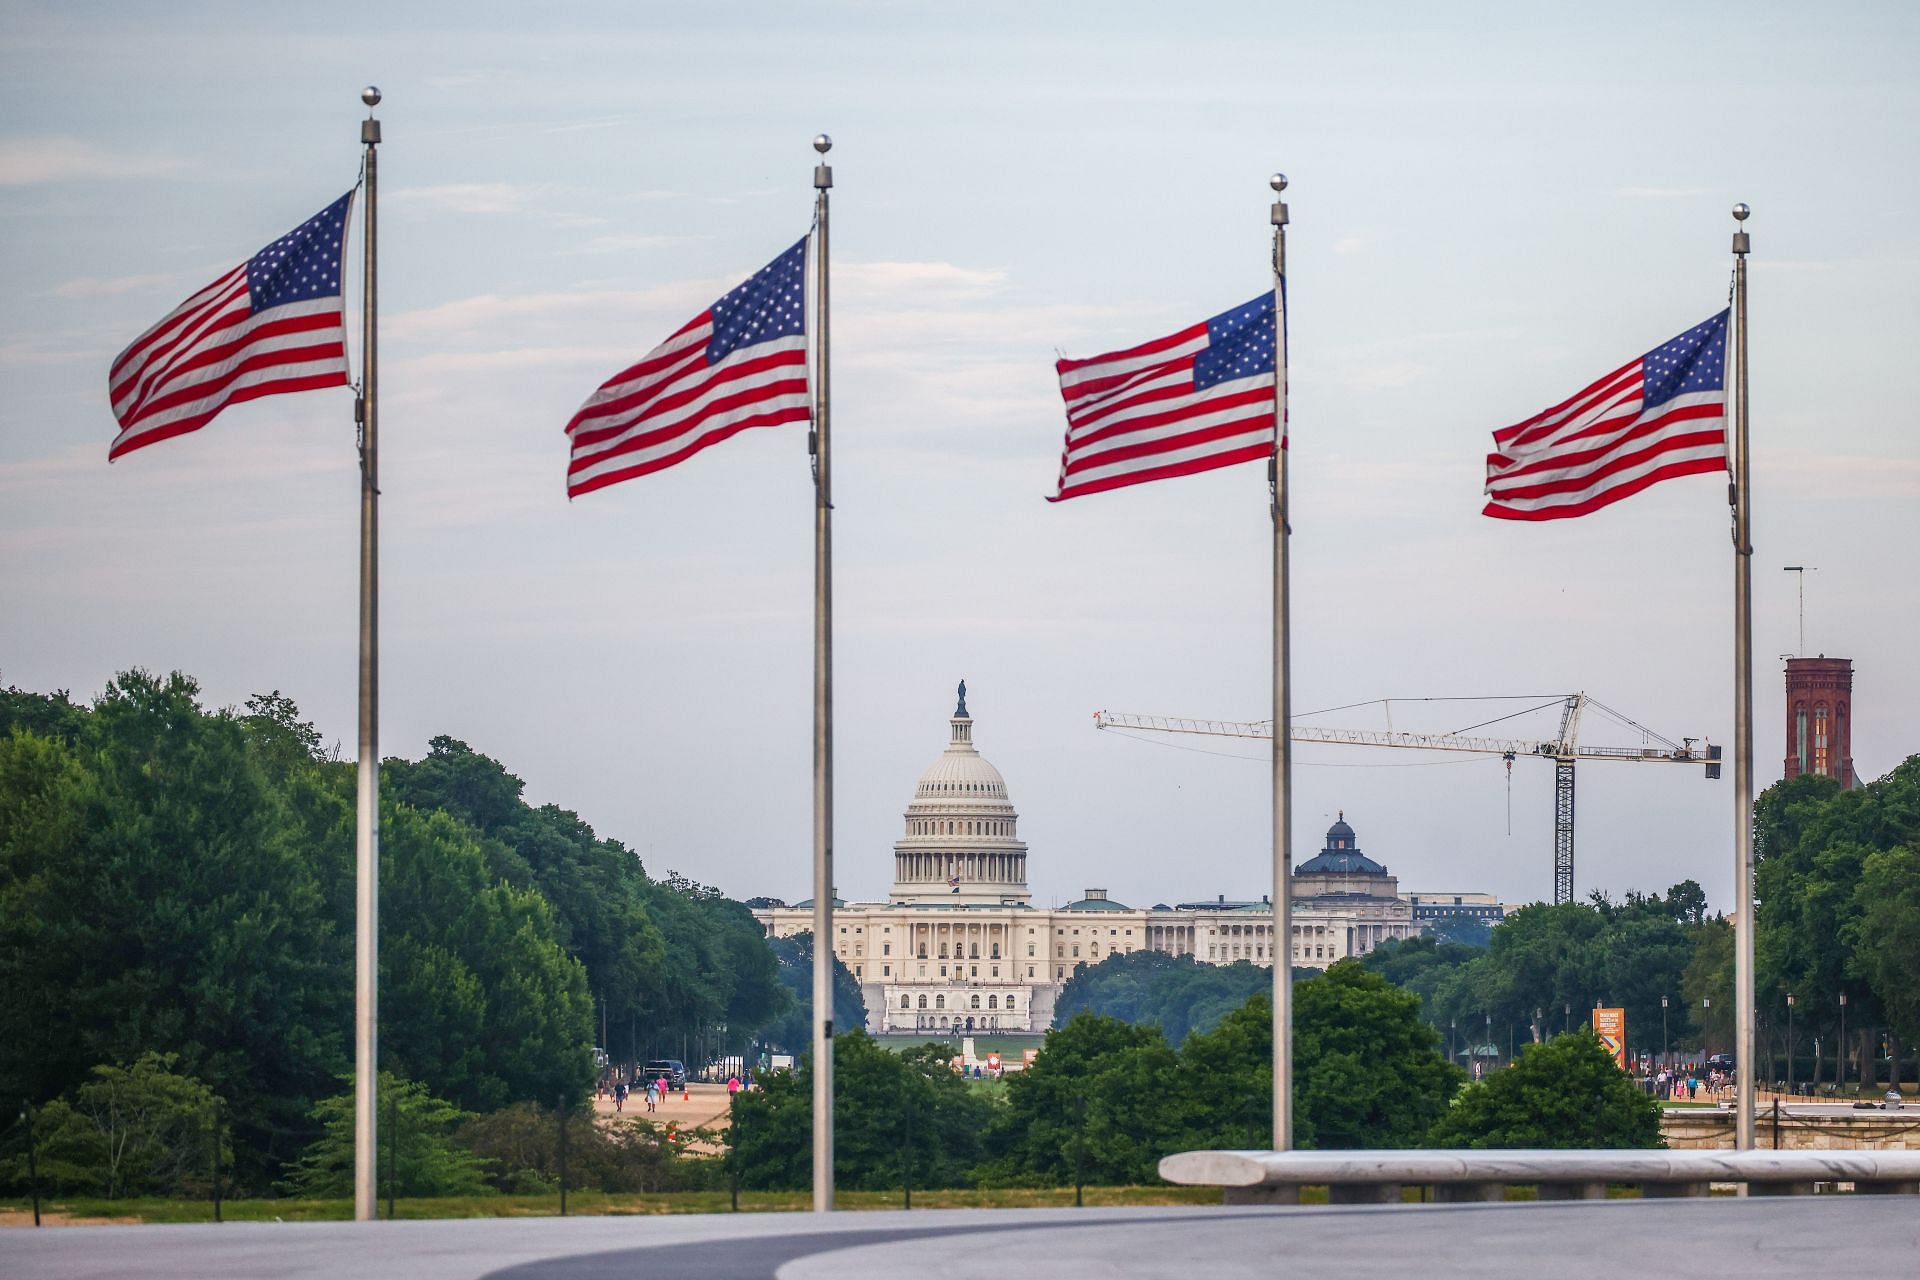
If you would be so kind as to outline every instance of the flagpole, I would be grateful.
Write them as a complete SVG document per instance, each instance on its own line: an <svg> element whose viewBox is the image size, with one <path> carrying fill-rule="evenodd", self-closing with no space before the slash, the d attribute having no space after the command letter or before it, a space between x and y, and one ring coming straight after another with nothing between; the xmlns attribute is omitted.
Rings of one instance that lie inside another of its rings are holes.
<svg viewBox="0 0 1920 1280"><path fill-rule="evenodd" d="M356 407L360 436L361 488L360 535L358 760L356 834L355 1133L355 1220L372 1220L376 1214L377 1023L379 787L378 729L377 530L377 244L376 240L377 146L381 140L380 122L370 114L383 95L371 85L360 94L370 113L362 125L365 199L362 385Z"/></svg>
<svg viewBox="0 0 1920 1280"><path fill-rule="evenodd" d="M1731 244L1735 260L1732 340L1736 381L1733 394L1734 438L1733 530L1735 581L1735 742L1736 868L1734 892L1735 931L1736 1077L1736 1149L1752 1149L1755 1136L1755 1029L1756 1025L1753 812L1751 533L1747 358L1747 257L1751 243L1743 225L1751 210L1742 202L1732 208L1737 227Z"/></svg>
<svg viewBox="0 0 1920 1280"><path fill-rule="evenodd" d="M812 1208L822 1213L833 1209L833 1063L832 688L831 506L829 428L829 348L828 192L832 185L832 168L823 161L833 142L823 133L812 141L821 159L815 166L816 209L815 282L817 372L813 383L815 399L812 444L816 498L815 508L814 783L813 863L814 912L812 1109L813 1129Z"/></svg>
<svg viewBox="0 0 1920 1280"><path fill-rule="evenodd" d="M1282 198L1271 205L1275 310L1275 379L1274 442L1270 474L1273 535L1272 660L1272 878L1273 934L1269 951L1272 962L1272 1112L1273 1150L1289 1151L1293 1141L1291 1026L1291 845L1290 628L1288 537L1290 533L1287 454L1284 444L1287 428L1287 356L1285 302L1285 236L1289 209ZM1276 173L1268 181L1278 197L1288 185L1285 175Z"/></svg>

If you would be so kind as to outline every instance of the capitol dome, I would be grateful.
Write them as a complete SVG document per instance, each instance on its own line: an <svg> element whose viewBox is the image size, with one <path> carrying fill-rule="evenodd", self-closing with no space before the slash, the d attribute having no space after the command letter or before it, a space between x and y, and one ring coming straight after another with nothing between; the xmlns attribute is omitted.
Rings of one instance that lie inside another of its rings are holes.
<svg viewBox="0 0 1920 1280"><path fill-rule="evenodd" d="M946 906L1027 904L1026 846L1017 839L1017 818L1003 776L973 745L973 721L967 709L965 682L961 682L947 748L921 775L905 815L905 837L895 844L896 876L890 897L897 902L921 902Z"/></svg>

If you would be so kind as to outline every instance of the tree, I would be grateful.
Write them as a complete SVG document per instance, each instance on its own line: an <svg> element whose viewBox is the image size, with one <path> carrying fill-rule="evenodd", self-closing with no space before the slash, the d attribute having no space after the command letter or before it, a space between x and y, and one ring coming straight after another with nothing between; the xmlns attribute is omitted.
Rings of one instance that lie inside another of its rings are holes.
<svg viewBox="0 0 1920 1280"><path fill-rule="evenodd" d="M285 1136L302 1132L310 1100L342 1062L351 1001L349 934L330 911L324 885L351 848L305 848L295 818L250 749L247 729L232 716L201 711L191 679L132 671L117 677L90 711L66 728L73 741L17 729L0 744L0 991L0 1093L45 1100L78 1086L99 1062L133 1062L149 1051L177 1055L178 1068L229 1099L244 1178L262 1176L286 1151Z"/></svg>
<svg viewBox="0 0 1920 1280"><path fill-rule="evenodd" d="M1432 925L1432 936L1440 943L1465 946L1476 949L1484 948L1489 944L1493 926L1487 921L1477 916L1463 913L1454 913L1437 918Z"/></svg>
<svg viewBox="0 0 1920 1280"><path fill-rule="evenodd" d="M1158 1160L1172 1150L1185 1125L1182 1105L1191 1092L1182 1085L1179 1060L1156 1025L1132 1026L1115 1018L1083 1012L1049 1031L1035 1061L1024 1071L1006 1076L1006 1105L996 1112L986 1134L986 1159L980 1171L984 1182L1018 1185L1057 1185L1074 1180L1079 1168L1089 1184L1130 1185L1156 1181Z"/></svg>
<svg viewBox="0 0 1920 1280"><path fill-rule="evenodd" d="M1497 1148L1650 1148L1664 1145L1660 1135L1661 1104L1624 1074L1590 1029L1584 1028L1525 1049L1515 1064L1461 1090L1449 1111L1434 1125L1427 1142L1434 1147Z"/></svg>
<svg viewBox="0 0 1920 1280"><path fill-rule="evenodd" d="M797 1056L809 1051L812 1043L812 976L814 953L811 931L766 940L775 961L779 982L787 997L785 1012L764 1028L763 1035L767 1042ZM832 958L833 988L833 1017L836 1030L864 1030L868 1016L860 986L837 955Z"/></svg>
<svg viewBox="0 0 1920 1280"><path fill-rule="evenodd" d="M955 1071L939 1046L919 1046L896 1055L860 1031L835 1036L835 1181L848 1189L879 1190L903 1187L909 1178L917 1188L966 1186L979 1155L990 1104ZM797 1189L811 1181L811 1054L796 1069L765 1073L759 1079L761 1088L734 1096L733 1122L728 1131L729 1157L743 1187L758 1189Z"/></svg>
<svg viewBox="0 0 1920 1280"><path fill-rule="evenodd" d="M213 1094L202 1082L173 1071L178 1056L147 1052L129 1065L98 1065L70 1097L43 1108L36 1122L40 1172L52 1186L64 1193L93 1193L116 1199L123 1196L204 1194L210 1182L215 1122ZM11 1181L24 1184L25 1160L19 1160ZM230 1162L231 1152L223 1138L222 1159Z"/></svg>
<svg viewBox="0 0 1920 1280"><path fill-rule="evenodd" d="M1188 956L1145 950L1111 955L1097 964L1078 966L1056 1000L1054 1025L1063 1026L1082 1011L1118 1018L1131 1024L1159 1026L1170 1045L1179 1045L1193 1031L1211 1028L1255 993L1271 990L1272 970L1245 960L1223 965L1201 963ZM1295 981L1312 974L1314 970L1294 970Z"/></svg>
<svg viewBox="0 0 1920 1280"><path fill-rule="evenodd" d="M398 1197L481 1195L489 1192L483 1158L453 1142L453 1135L467 1115L448 1101L432 1096L424 1085L381 1072L378 1087L379 1120L385 1131L380 1134L376 1187ZM355 1095L349 1091L322 1100L313 1110L322 1133L277 1186L292 1196L335 1199L353 1196Z"/></svg>
<svg viewBox="0 0 1920 1280"><path fill-rule="evenodd" d="M1416 1146L1443 1111L1463 1076L1441 1057L1437 1033L1419 1018L1419 1000L1349 958L1296 985L1293 1036L1295 1141L1301 1146L1334 1149ZM1187 1145L1203 1147L1266 1146L1271 1136L1271 1003L1264 995L1253 997L1210 1032L1192 1034L1181 1050L1183 1091L1192 1099L1193 1119Z"/></svg>
<svg viewBox="0 0 1920 1280"><path fill-rule="evenodd" d="M388 802L383 829L383 1006L390 1023L382 1045L401 1072L470 1110L493 1109L514 1101L582 1098L592 1079L592 1010L584 968L560 948L549 904L538 892L492 881L472 831L445 812L423 814L404 804Z"/></svg>
<svg viewBox="0 0 1920 1280"><path fill-rule="evenodd" d="M1843 940L1849 952L1848 972L1878 993L1891 1029L1909 1043L1920 1042L1920 852L1904 845L1867 854L1862 863L1862 874L1856 890L1855 918L1847 925Z"/></svg>

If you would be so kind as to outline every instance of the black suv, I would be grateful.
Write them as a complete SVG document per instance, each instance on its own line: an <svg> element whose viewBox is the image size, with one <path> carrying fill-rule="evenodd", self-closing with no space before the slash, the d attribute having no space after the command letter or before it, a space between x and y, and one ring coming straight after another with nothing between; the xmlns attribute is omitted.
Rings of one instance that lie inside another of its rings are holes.
<svg viewBox="0 0 1920 1280"><path fill-rule="evenodd" d="M1706 1060L1706 1068L1711 1071L1717 1070L1731 1075L1735 1069L1735 1061L1732 1055L1721 1053L1710 1055Z"/></svg>
<svg viewBox="0 0 1920 1280"><path fill-rule="evenodd" d="M665 1077L671 1090L684 1090L687 1080L687 1074L683 1063L678 1060L662 1059L647 1062L641 1072L641 1083L643 1087L647 1081L656 1081Z"/></svg>

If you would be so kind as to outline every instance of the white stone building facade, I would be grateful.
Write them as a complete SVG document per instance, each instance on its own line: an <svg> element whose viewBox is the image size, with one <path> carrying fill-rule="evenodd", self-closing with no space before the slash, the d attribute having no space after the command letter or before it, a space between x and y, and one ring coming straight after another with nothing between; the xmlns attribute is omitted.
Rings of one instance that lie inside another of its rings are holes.
<svg viewBox="0 0 1920 1280"><path fill-rule="evenodd" d="M1004 778L975 748L963 683L946 750L920 777L894 849L893 883L885 901L834 902L834 951L862 987L872 1033L991 1031L1038 1034L1052 1025L1056 996L1077 967L1141 949L1188 955L1202 963L1273 963L1271 904L1226 899L1131 909L1095 888L1064 908L1035 908L1027 883L1027 852ZM1354 832L1341 821L1329 833L1329 849L1296 869L1292 947L1295 966L1322 968L1347 955L1363 954L1386 939L1419 933L1408 905L1395 895L1393 878L1351 846ZM813 903L761 900L754 913L772 937L811 931Z"/></svg>

